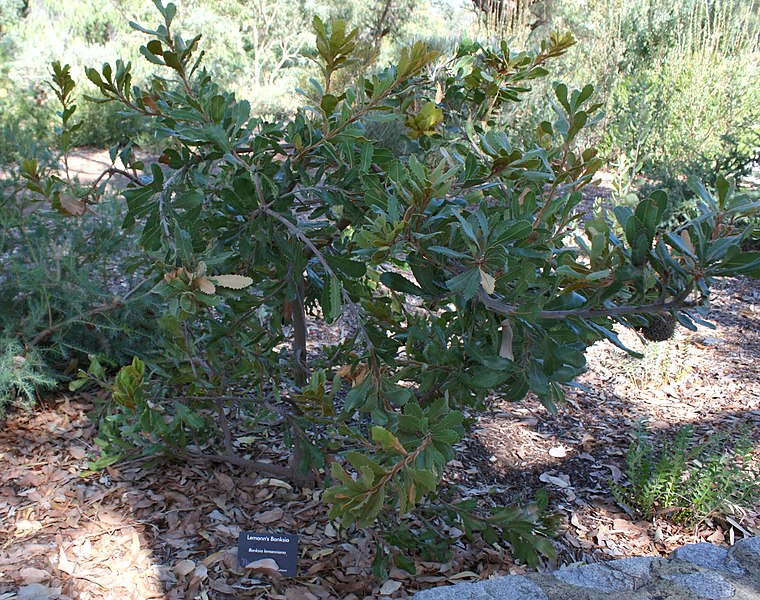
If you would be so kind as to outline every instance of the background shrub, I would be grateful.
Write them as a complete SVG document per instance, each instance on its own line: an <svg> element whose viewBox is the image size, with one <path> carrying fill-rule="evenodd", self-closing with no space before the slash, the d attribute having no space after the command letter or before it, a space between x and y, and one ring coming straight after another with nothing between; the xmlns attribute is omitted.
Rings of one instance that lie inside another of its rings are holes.
<svg viewBox="0 0 760 600"><path fill-rule="evenodd" d="M82 98L78 101L79 113L82 125L74 134L73 142L75 146L88 146L98 148L108 148L118 144L133 140L143 146L153 146L155 138L155 129L152 122L138 119L136 115L126 113L113 104L104 104L89 102Z"/></svg>
<svg viewBox="0 0 760 600"><path fill-rule="evenodd" d="M145 290L138 287L144 272L127 261L125 249L131 242L118 230L124 213L119 202L106 202L98 212L75 222L67 220L42 203L30 203L22 193L7 186L0 196L0 286L0 338L17 340L24 348L34 348L50 367L61 373L70 373L88 353L104 357L105 364L112 364L149 346L144 341L154 335L150 302ZM104 310L131 292L135 290L123 304Z"/></svg>

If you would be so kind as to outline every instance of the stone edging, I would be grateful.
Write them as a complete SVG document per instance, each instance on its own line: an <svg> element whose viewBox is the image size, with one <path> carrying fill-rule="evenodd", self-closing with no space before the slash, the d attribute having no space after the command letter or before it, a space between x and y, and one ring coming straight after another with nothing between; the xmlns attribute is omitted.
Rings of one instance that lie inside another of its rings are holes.
<svg viewBox="0 0 760 600"><path fill-rule="evenodd" d="M706 543L690 544L675 550L669 558L649 557L635 557L562 569L551 573L537 573L500 577L475 583L465 583L425 590L413 596L413 600L610 600L615 599L638 600L721 600L728 597L737 600L760 600L760 537L742 539L729 549Z"/></svg>

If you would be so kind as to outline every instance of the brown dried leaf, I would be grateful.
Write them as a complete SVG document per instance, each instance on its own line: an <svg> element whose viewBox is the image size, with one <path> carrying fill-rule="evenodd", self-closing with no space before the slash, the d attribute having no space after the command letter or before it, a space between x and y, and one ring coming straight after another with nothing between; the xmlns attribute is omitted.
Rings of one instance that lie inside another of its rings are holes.
<svg viewBox="0 0 760 600"><path fill-rule="evenodd" d="M32 567L22 568L19 574L26 584L38 583L49 580L52 578L51 574L46 571Z"/></svg>
<svg viewBox="0 0 760 600"><path fill-rule="evenodd" d="M260 513L255 517L255 520L260 523L265 524L273 523L280 520L284 516L284 512L281 508L277 507L274 509Z"/></svg>
<svg viewBox="0 0 760 600"><path fill-rule="evenodd" d="M247 569L255 570L257 571L270 572L270 571L279 575L279 566L275 560L267 558L268 559L261 559L250 563L244 566Z"/></svg>
<svg viewBox="0 0 760 600"><path fill-rule="evenodd" d="M227 552L227 550L220 550L206 557L201 561L203 565L209 566L213 565L222 560Z"/></svg>
<svg viewBox="0 0 760 600"><path fill-rule="evenodd" d="M87 452L85 448L79 447L71 447L67 449L69 453L75 460L82 460L87 456Z"/></svg>
<svg viewBox="0 0 760 600"><path fill-rule="evenodd" d="M249 277L233 274L229 274L227 275L218 275L210 278L212 282L221 287L238 290L248 287L253 284L253 279Z"/></svg>
<svg viewBox="0 0 760 600"><path fill-rule="evenodd" d="M84 214L86 210L86 206L84 202L72 195L64 193L59 194L59 201L61 206L64 211L73 216L80 216Z"/></svg>
<svg viewBox="0 0 760 600"><path fill-rule="evenodd" d="M183 577L194 571L196 567L195 563L191 560L185 559L178 562L173 568L174 573L181 577Z"/></svg>
<svg viewBox="0 0 760 600"><path fill-rule="evenodd" d="M479 579L478 574L471 571L462 571L464 572L457 573L453 575L448 577L449 580L470 579L470 578Z"/></svg>
<svg viewBox="0 0 760 600"><path fill-rule="evenodd" d="M382 585L379 592L381 596L387 596L391 595L400 589L402 584L401 582L392 579L388 579Z"/></svg>
<svg viewBox="0 0 760 600"><path fill-rule="evenodd" d="M63 547L59 547L59 553L58 562L57 566L59 570L70 575L74 573L76 566L75 564L68 560L64 551Z"/></svg>
<svg viewBox="0 0 760 600"><path fill-rule="evenodd" d="M211 295L215 294L216 290L216 286L208 279L204 276L200 276L194 280L199 290L204 293Z"/></svg>

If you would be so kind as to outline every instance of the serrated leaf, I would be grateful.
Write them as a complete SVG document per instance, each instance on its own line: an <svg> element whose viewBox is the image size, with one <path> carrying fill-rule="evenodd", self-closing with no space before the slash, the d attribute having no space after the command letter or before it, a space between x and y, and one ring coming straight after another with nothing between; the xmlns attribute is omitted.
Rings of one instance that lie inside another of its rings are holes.
<svg viewBox="0 0 760 600"><path fill-rule="evenodd" d="M216 288L214 284L210 280L205 277L199 277L194 280L200 291L206 294L212 295L216 293Z"/></svg>
<svg viewBox="0 0 760 600"><path fill-rule="evenodd" d="M371 435L374 442L380 445L383 450L388 451L394 451L404 456L408 454L408 453L396 436L386 429L380 426L374 426L371 430Z"/></svg>
<svg viewBox="0 0 760 600"><path fill-rule="evenodd" d="M480 282L482 287L487 294L493 294L495 290L495 278L491 275L483 270L484 269L479 269L480 277Z"/></svg>
<svg viewBox="0 0 760 600"><path fill-rule="evenodd" d="M476 268L464 272L450 279L446 282L449 289L453 292L461 294L466 301L474 297L480 284L480 270Z"/></svg>
<svg viewBox="0 0 760 600"><path fill-rule="evenodd" d="M393 272L385 272L380 277L380 282L392 290L410 295L423 296L424 294L423 290L400 274Z"/></svg>
<svg viewBox="0 0 760 600"><path fill-rule="evenodd" d="M343 276L354 279L362 277L366 274L366 263L357 261L341 256L326 255L325 258L332 269L337 273Z"/></svg>
<svg viewBox="0 0 760 600"><path fill-rule="evenodd" d="M226 275L217 275L209 278L212 282L218 286L230 289L238 290L246 288L253 284L254 280L250 277L233 274Z"/></svg>
<svg viewBox="0 0 760 600"><path fill-rule="evenodd" d="M340 281L335 277L330 277L328 283L326 283L326 292L323 296L323 310L325 310L325 316L328 323L332 323L341 313L341 296L342 286Z"/></svg>

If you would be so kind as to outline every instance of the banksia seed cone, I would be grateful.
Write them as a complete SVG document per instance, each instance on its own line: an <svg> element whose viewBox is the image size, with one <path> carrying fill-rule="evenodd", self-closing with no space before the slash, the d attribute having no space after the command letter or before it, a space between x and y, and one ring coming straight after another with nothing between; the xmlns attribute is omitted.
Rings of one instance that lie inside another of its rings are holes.
<svg viewBox="0 0 760 600"><path fill-rule="evenodd" d="M649 318L649 322L647 326L637 328L646 339L653 342L665 341L672 338L674 334L677 321L674 315L668 314L666 315L654 315Z"/></svg>

